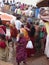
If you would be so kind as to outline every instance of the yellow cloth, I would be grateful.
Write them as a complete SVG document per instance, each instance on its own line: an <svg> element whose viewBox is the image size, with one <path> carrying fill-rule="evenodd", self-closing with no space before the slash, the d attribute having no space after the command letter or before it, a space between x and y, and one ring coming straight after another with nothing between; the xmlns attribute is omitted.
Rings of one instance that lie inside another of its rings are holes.
<svg viewBox="0 0 49 65"><path fill-rule="evenodd" d="M21 10L19 8L17 11L17 14L21 14Z"/></svg>
<svg viewBox="0 0 49 65"><path fill-rule="evenodd" d="M49 34L49 22L46 22L45 25L48 36Z"/></svg>
<svg viewBox="0 0 49 65"><path fill-rule="evenodd" d="M21 27L20 32L25 34L23 35L28 39L29 38L28 33L24 28L22 28Z"/></svg>

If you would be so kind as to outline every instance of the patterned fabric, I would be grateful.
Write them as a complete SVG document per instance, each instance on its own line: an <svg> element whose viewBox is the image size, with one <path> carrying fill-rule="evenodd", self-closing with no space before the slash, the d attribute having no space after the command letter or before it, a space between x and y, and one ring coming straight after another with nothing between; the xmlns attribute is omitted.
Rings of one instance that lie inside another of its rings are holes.
<svg viewBox="0 0 49 65"><path fill-rule="evenodd" d="M27 57L26 49L26 45L27 43L25 38L21 38L18 43L20 45L17 45L16 51L17 49L16 53L17 51L16 58L17 62L20 62L26 59Z"/></svg>
<svg viewBox="0 0 49 65"><path fill-rule="evenodd" d="M2 28L6 34L6 26L2 25L0 25L0 28Z"/></svg>
<svg viewBox="0 0 49 65"><path fill-rule="evenodd" d="M0 30L0 34L4 34L5 36L5 33L3 29L1 27Z"/></svg>
<svg viewBox="0 0 49 65"><path fill-rule="evenodd" d="M25 37L28 41L29 37L27 30L25 28L21 28L20 31L20 32L24 34Z"/></svg>

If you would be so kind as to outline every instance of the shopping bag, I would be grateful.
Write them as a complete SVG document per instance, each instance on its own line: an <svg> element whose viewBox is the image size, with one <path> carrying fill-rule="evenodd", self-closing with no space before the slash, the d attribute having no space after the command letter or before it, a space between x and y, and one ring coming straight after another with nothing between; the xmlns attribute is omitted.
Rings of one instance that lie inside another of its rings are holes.
<svg viewBox="0 0 49 65"><path fill-rule="evenodd" d="M33 48L33 44L31 40L29 41L28 42L26 46L26 48L28 48L32 49Z"/></svg>

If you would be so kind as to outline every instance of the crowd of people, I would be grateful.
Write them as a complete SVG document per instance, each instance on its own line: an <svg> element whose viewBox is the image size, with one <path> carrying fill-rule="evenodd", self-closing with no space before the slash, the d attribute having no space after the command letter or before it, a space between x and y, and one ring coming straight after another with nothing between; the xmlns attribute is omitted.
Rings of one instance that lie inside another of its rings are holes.
<svg viewBox="0 0 49 65"><path fill-rule="evenodd" d="M0 30L2 28L3 29L2 32L4 33L0 33L0 59L4 60L2 59L7 60L8 58L9 61L12 60L12 56L13 56L15 52L16 56L15 54L16 60L18 65L20 65L20 62L23 61L23 63L26 63L26 60L28 56L29 58L36 55L43 54L44 54L46 42L47 32L45 25L45 24L42 19L37 18L40 17L36 15L36 18L35 15L35 11L32 11L32 6L28 6L23 4L23 5L20 6L20 4L18 5L17 3L17 8L15 10L13 14L16 18L16 20L11 20L10 24L6 24L6 26L2 24L2 20L0 18ZM7 26L9 26L10 32L10 37L6 36L6 30ZM41 11L40 14L42 14ZM38 12L39 14L39 9Z"/></svg>

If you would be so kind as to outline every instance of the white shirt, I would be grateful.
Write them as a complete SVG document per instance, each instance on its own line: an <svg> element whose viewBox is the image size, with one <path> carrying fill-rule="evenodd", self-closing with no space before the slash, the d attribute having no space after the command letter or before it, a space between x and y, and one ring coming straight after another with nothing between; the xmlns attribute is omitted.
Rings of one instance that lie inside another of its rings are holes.
<svg viewBox="0 0 49 65"><path fill-rule="evenodd" d="M10 36L9 37L11 36L10 31L10 29L6 28L6 36Z"/></svg>
<svg viewBox="0 0 49 65"><path fill-rule="evenodd" d="M20 30L22 23L21 21L17 20L15 21L15 25L18 31L19 30Z"/></svg>

